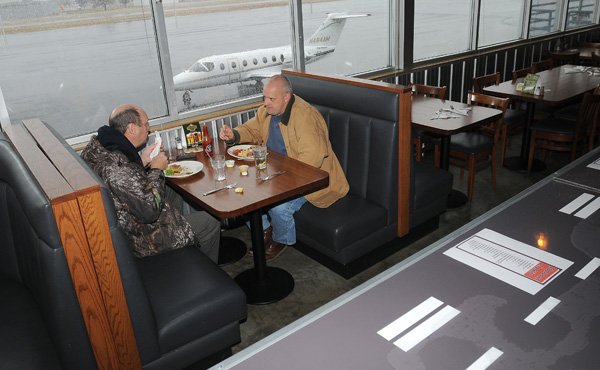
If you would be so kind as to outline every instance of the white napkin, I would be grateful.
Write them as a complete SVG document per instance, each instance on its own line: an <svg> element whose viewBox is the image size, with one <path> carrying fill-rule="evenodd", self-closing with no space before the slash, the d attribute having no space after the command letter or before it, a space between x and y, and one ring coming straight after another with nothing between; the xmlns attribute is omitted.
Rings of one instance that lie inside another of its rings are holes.
<svg viewBox="0 0 600 370"><path fill-rule="evenodd" d="M464 116L467 116L470 111L471 111L471 107L463 107L459 108L443 108L443 110L447 112L456 114Z"/></svg>
<svg viewBox="0 0 600 370"><path fill-rule="evenodd" d="M151 160L157 156L160 150L161 145L162 143L162 139L159 133L155 134L155 142L157 145L155 146L150 154L150 160Z"/></svg>
<svg viewBox="0 0 600 370"><path fill-rule="evenodd" d="M574 73L578 73L587 72L588 67L582 66L575 66L573 67L564 67L564 72L565 74Z"/></svg>

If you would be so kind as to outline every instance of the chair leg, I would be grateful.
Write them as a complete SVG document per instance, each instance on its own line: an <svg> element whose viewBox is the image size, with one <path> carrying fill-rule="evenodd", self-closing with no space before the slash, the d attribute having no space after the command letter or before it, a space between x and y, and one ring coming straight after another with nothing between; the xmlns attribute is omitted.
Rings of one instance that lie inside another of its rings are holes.
<svg viewBox="0 0 600 370"><path fill-rule="evenodd" d="M413 142L415 147L415 158L416 162L421 162L422 160L422 141L420 137L415 137Z"/></svg>
<svg viewBox="0 0 600 370"><path fill-rule="evenodd" d="M531 134L529 152L528 164L527 169L528 173L531 173L531 171L534 155L535 146L536 136L535 130L532 130Z"/></svg>
<svg viewBox="0 0 600 370"><path fill-rule="evenodd" d="M494 147L491 154L491 162L490 167L491 167L492 187L494 192L496 192L496 159L497 161L496 154L496 148Z"/></svg>
<svg viewBox="0 0 600 370"><path fill-rule="evenodd" d="M500 160L500 168L502 168L504 163L505 154L507 143L508 138L507 137L507 131L508 129L505 123L502 128L501 142L500 155L501 155Z"/></svg>
<svg viewBox="0 0 600 370"><path fill-rule="evenodd" d="M475 157L473 154L469 156L468 163L468 180L467 197L469 202L471 202L473 195L474 182L476 169L475 166Z"/></svg>
<svg viewBox="0 0 600 370"><path fill-rule="evenodd" d="M434 146L434 164L436 168L440 168L441 156L441 152L440 145L436 144Z"/></svg>

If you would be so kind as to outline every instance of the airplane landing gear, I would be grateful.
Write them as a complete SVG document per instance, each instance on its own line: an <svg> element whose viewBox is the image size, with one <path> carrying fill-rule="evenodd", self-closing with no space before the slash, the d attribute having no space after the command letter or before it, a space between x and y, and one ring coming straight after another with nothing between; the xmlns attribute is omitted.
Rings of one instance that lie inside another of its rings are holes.
<svg viewBox="0 0 600 370"><path fill-rule="evenodd" d="M183 102L186 108L191 108L191 98L190 91L188 90L186 90L183 95Z"/></svg>

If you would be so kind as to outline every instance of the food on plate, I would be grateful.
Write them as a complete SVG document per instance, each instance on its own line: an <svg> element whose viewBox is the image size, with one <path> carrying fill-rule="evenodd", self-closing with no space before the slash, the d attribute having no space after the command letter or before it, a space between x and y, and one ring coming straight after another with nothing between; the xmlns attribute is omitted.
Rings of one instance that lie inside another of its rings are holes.
<svg viewBox="0 0 600 370"><path fill-rule="evenodd" d="M179 164L169 164L165 170L165 175L170 176L180 176L192 174L194 172L183 166Z"/></svg>
<svg viewBox="0 0 600 370"><path fill-rule="evenodd" d="M252 147L249 147L245 148L237 148L232 150L233 155L242 158L253 158L253 156Z"/></svg>

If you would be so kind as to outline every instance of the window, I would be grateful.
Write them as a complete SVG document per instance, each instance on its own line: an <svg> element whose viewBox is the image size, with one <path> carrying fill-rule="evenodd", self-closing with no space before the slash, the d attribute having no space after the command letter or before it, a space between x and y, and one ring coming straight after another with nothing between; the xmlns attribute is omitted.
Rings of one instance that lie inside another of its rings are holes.
<svg viewBox="0 0 600 370"><path fill-rule="evenodd" d="M532 0L529 30L529 36L537 36L555 32L559 29L560 1L556 0Z"/></svg>
<svg viewBox="0 0 600 370"><path fill-rule="evenodd" d="M256 65L258 64L258 61L255 57L253 60L253 64Z"/></svg>
<svg viewBox="0 0 600 370"><path fill-rule="evenodd" d="M265 57L263 57L262 60L265 65L267 62L267 58Z"/></svg>
<svg viewBox="0 0 600 370"><path fill-rule="evenodd" d="M224 63L220 63L220 68L221 70L225 70L225 64Z"/></svg>
<svg viewBox="0 0 600 370"><path fill-rule="evenodd" d="M280 56L280 61L283 62L284 62L284 56L282 53Z"/></svg>
<svg viewBox="0 0 600 370"><path fill-rule="evenodd" d="M339 2L317 2L303 5L303 25L305 45L305 56L306 70L311 72L350 75L374 70L391 66L390 36L390 0L347 0ZM371 14L367 16L344 19L339 23L339 31L334 33L316 34L318 28L327 21L327 13L341 13L344 12L351 15ZM331 52L323 55L316 51L318 46L328 46Z"/></svg>
<svg viewBox="0 0 600 370"><path fill-rule="evenodd" d="M260 94L260 89L254 80L241 80L240 71L252 60L235 55L242 52L290 45L290 34L289 7L287 3L270 3L264 6L255 1L250 1L241 9L238 4L223 2L217 7L204 0L188 0L184 2L175 1L163 2L166 30L173 76L181 75L184 69L195 61L212 56L212 61L221 60L228 65L224 70L229 83L220 82L208 79L193 81L188 84L175 84L175 96L178 112L181 113L230 102ZM259 66L265 66L268 56ZM258 59L252 64L259 65ZM223 59L218 56L229 55ZM185 89L192 86L189 92Z"/></svg>
<svg viewBox="0 0 600 370"><path fill-rule="evenodd" d="M273 62L276 62L277 60L277 58L273 55L271 58Z"/></svg>
<svg viewBox="0 0 600 370"><path fill-rule="evenodd" d="M12 122L17 122L25 118L37 117L45 121L66 138L96 132L100 125L106 124L111 111L118 104L133 102L143 107L150 117L161 117L168 114L161 78L153 24L151 19L145 20L144 16L151 12L148 6L141 6L139 1L122 8L117 2L109 12L87 5L80 9L73 7L58 13L56 3L43 1L22 2L21 12L5 13L1 8L2 35L0 39L0 81ZM56 29L47 27L50 22L55 22ZM131 21L119 21L123 17L131 17ZM27 29L19 29L21 24L28 24Z"/></svg>
<svg viewBox="0 0 600 370"><path fill-rule="evenodd" d="M415 60L420 60L467 51L471 49L472 41L472 0L420 0L415 2L414 35L414 48L413 54Z"/></svg>
<svg viewBox="0 0 600 370"><path fill-rule="evenodd" d="M569 29L575 28L592 24L594 19L597 19L594 15L596 0L569 0L568 7L566 28Z"/></svg>
<svg viewBox="0 0 600 370"><path fill-rule="evenodd" d="M505 0L501 1L495 0L482 0L480 4L480 12L479 35L478 46L486 46L516 40L522 38L522 25L524 18L524 0Z"/></svg>

